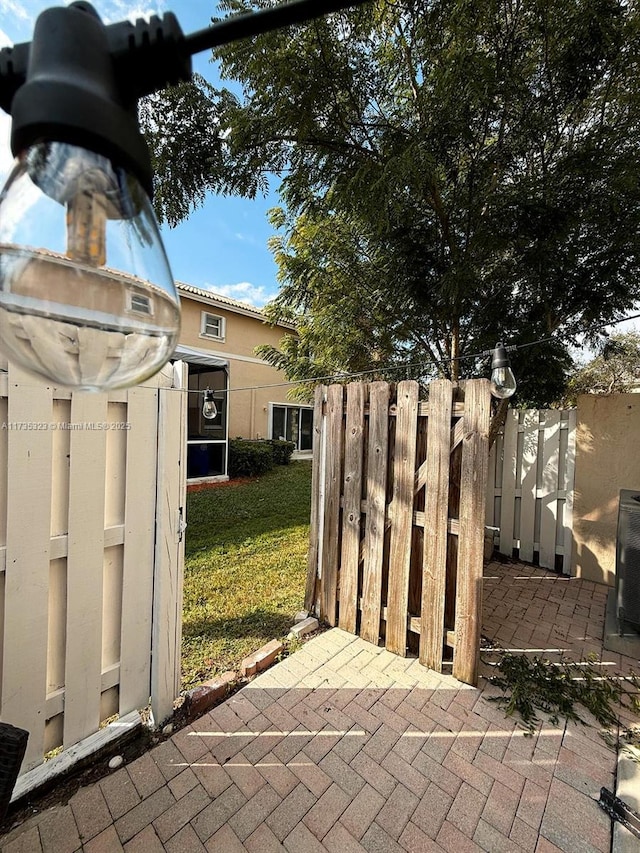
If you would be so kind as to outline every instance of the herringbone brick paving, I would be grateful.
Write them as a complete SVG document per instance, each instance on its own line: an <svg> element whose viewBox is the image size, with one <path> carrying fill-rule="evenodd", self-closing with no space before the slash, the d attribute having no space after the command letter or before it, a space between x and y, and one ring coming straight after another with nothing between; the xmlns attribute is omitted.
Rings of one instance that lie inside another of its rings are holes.
<svg viewBox="0 0 640 853"><path fill-rule="evenodd" d="M598 728L544 721L530 738L490 700L495 691L483 676L479 690L423 668L415 659L396 657L336 628L309 641L302 650L267 671L214 710L134 762L75 794L69 802L39 815L3 837L0 848L5 853L151 853L155 851L248 853L393 853L463 853L477 850L492 853L608 853L611 842L611 822L596 804L601 786L613 789L616 754L599 735ZM499 647L578 659L595 651L607 671L626 670L633 662L601 650L607 589L586 581L564 578L532 567L491 563L485 570L483 633Z"/></svg>

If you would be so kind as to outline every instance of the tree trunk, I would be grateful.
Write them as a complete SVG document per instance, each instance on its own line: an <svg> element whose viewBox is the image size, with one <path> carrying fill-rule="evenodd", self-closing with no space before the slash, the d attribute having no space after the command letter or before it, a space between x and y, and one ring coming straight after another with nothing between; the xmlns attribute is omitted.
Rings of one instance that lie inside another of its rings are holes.
<svg viewBox="0 0 640 853"><path fill-rule="evenodd" d="M451 380L454 382L458 382L460 373L459 368L459 362L460 330L459 323L456 319L452 328L450 353L451 363Z"/></svg>

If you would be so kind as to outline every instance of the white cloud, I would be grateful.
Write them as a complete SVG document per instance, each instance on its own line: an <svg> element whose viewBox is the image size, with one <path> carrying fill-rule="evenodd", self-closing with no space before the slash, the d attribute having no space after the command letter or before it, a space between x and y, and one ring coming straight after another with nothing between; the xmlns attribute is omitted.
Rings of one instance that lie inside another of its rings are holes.
<svg viewBox="0 0 640 853"><path fill-rule="evenodd" d="M13 41L9 36L4 30L0 29L0 48L14 45L13 44Z"/></svg>
<svg viewBox="0 0 640 853"><path fill-rule="evenodd" d="M114 23L123 20L127 20L134 22L139 18L147 19L154 14L162 14L164 10L165 4L159 0L150 3L138 2L133 5L125 0L108 0L108 2L96 3L96 8L105 24Z"/></svg>
<svg viewBox="0 0 640 853"><path fill-rule="evenodd" d="M240 283L228 285L206 285L205 289L229 298L245 303L254 307L262 307L269 301L275 297L277 293L268 291L264 286L260 285L256 286L248 282L240 282Z"/></svg>
<svg viewBox="0 0 640 853"><path fill-rule="evenodd" d="M0 0L0 14L23 20L29 19L30 14L25 5L26 4L21 3L16 0Z"/></svg>

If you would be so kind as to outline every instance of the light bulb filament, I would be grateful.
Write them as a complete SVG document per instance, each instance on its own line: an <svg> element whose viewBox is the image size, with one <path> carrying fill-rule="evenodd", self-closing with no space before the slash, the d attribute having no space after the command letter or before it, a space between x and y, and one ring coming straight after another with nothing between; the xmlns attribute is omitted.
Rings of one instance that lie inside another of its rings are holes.
<svg viewBox="0 0 640 853"><path fill-rule="evenodd" d="M97 193L93 194L88 190L83 190L69 200L67 207L67 255L72 259L96 268L104 266L106 262L106 206L104 197Z"/></svg>

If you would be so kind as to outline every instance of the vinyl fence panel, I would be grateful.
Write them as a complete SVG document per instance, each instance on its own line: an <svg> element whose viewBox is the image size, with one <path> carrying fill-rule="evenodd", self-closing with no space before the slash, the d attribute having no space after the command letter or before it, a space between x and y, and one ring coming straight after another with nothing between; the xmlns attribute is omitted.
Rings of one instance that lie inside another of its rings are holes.
<svg viewBox="0 0 640 853"><path fill-rule="evenodd" d="M545 568L559 568L568 573L571 561L575 451L576 410L532 410L520 411L508 410L505 424L492 449L489 461L490 471L489 480L493 487L488 489L486 525L499 528L499 552L508 556L518 555L519 559L536 563Z"/></svg>
<svg viewBox="0 0 640 853"><path fill-rule="evenodd" d="M11 364L0 376L0 717L7 722L30 731L22 772L35 771L52 749L67 748L91 738L108 718L148 707L170 708L178 691L183 544L180 540L180 508L184 506L184 457L186 410L184 377L168 367L141 387L104 394L81 394L54 387ZM152 624L162 617L166 644L153 648ZM159 561L157 542L174 543L170 557Z"/></svg>

